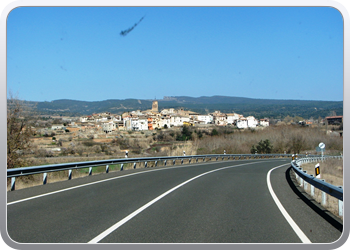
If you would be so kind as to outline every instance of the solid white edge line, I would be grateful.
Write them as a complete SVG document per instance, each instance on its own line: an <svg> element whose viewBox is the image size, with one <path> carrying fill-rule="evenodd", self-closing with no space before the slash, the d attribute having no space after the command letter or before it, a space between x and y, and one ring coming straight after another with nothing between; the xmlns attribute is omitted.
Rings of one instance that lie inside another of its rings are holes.
<svg viewBox="0 0 350 250"><path fill-rule="evenodd" d="M175 190L188 183L202 176L206 175L210 173L229 168L232 168L240 166L253 164L259 162L251 162L253 163L238 164L240 165L230 166L220 168L203 173L192 178L178 185L162 194L149 202L121 220L100 234L88 242L89 243L97 243L117 229L131 219L156 202Z"/></svg>
<svg viewBox="0 0 350 250"><path fill-rule="evenodd" d="M267 177L267 185L271 195L274 201L281 212L294 231L303 243L312 243L299 227L291 217L285 209L274 192L271 184L270 177L271 172L276 169L287 165L288 164L284 164L273 168L268 172Z"/></svg>

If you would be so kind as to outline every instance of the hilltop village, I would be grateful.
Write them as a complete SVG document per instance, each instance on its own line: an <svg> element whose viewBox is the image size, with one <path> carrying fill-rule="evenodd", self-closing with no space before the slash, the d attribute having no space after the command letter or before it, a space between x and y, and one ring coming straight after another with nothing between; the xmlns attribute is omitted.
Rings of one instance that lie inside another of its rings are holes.
<svg viewBox="0 0 350 250"><path fill-rule="evenodd" d="M252 145L258 143L261 137L270 138L273 134L274 152L292 152L291 146L299 140L288 139L288 135L292 137L298 132L307 137L310 131L306 135L303 128L300 132L298 128L308 127L312 128L316 126L315 132L320 132L319 125L327 131L327 124L333 123L334 128L339 127L343 116L326 117L326 126L321 120L315 125L310 120L297 122L299 126L285 127L278 124L294 125L286 120L282 121L270 120L266 118L257 120L254 116L245 117L236 113L224 113L217 111L206 114L201 114L181 108L177 109L172 108L159 110L157 101L153 101L151 109L142 111L140 110L125 112L121 114L101 113L76 117L47 117L47 115L40 115L41 119L34 119L31 128L33 135L31 139L32 145L28 152L23 152L31 161L30 165L55 163L59 162L57 157L63 161L72 160L66 157L86 157L89 161L95 157L122 157L124 152L129 151L131 155L177 155L185 151L189 154L224 152L223 146L227 152L244 153L250 153ZM275 136L283 131L280 142ZM335 138L341 138L342 131L338 132ZM323 138L318 140L324 141L331 145L333 145ZM334 131L327 132L327 136L336 132ZM240 130L240 134L234 133L234 130ZM45 158L44 163L38 160ZM233 139L234 134L240 135ZM274 125L274 129L269 129ZM328 130L332 129L328 125Z"/></svg>
<svg viewBox="0 0 350 250"><path fill-rule="evenodd" d="M262 119L259 121L252 116L246 117L236 113L226 114L219 111L205 115L200 114L182 109L177 110L172 108L168 109L164 109L159 112L158 107L158 102L153 100L152 109L143 111L138 110L136 111L126 112L121 115L113 115L109 113L103 113L80 117L79 124L82 129L92 128L98 127L106 133L110 133L117 130L137 131L154 130L175 127L180 127L185 125L190 126L197 126L210 124L220 126L235 126L241 129L250 128L254 128L258 126L262 126L264 127L269 126L269 119Z"/></svg>

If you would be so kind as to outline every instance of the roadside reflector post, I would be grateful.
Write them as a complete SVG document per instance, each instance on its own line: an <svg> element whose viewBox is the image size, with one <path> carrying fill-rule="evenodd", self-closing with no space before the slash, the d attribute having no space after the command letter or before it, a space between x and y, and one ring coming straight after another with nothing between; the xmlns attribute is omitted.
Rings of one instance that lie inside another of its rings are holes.
<svg viewBox="0 0 350 250"><path fill-rule="evenodd" d="M317 178L321 178L320 173L320 165L318 162L315 166L315 177Z"/></svg>
<svg viewBox="0 0 350 250"><path fill-rule="evenodd" d="M175 158L173 161L173 165L175 165L175 160L176 162Z"/></svg>
<svg viewBox="0 0 350 250"><path fill-rule="evenodd" d="M155 167L157 167L157 161L155 161Z"/></svg>
<svg viewBox="0 0 350 250"><path fill-rule="evenodd" d="M189 160L189 164L191 164L191 157Z"/></svg>
<svg viewBox="0 0 350 250"><path fill-rule="evenodd" d="M109 173L109 165L106 165L106 173Z"/></svg>
<svg viewBox="0 0 350 250"><path fill-rule="evenodd" d="M145 161L145 168L147 168L147 161Z"/></svg>
<svg viewBox="0 0 350 250"><path fill-rule="evenodd" d="M181 166L183 163L183 159L181 159Z"/></svg>
<svg viewBox="0 0 350 250"><path fill-rule="evenodd" d="M68 174L68 180L71 180L72 174L72 169L69 169Z"/></svg>
<svg viewBox="0 0 350 250"><path fill-rule="evenodd" d="M164 166L168 165L167 164L167 160L164 161Z"/></svg>
<svg viewBox="0 0 350 250"><path fill-rule="evenodd" d="M92 175L92 167L89 167L89 176Z"/></svg>
<svg viewBox="0 0 350 250"><path fill-rule="evenodd" d="M185 150L184 152L183 150L183 155L186 156Z"/></svg>
<svg viewBox="0 0 350 250"><path fill-rule="evenodd" d="M43 184L44 186L47 182L47 173L43 173Z"/></svg>
<svg viewBox="0 0 350 250"><path fill-rule="evenodd" d="M122 162L121 166L120 171L123 171L123 166L124 164Z"/></svg>
<svg viewBox="0 0 350 250"><path fill-rule="evenodd" d="M136 162L134 162L133 168L136 169Z"/></svg>
<svg viewBox="0 0 350 250"><path fill-rule="evenodd" d="M15 189L15 181L16 177L11 177L11 191L14 191Z"/></svg>

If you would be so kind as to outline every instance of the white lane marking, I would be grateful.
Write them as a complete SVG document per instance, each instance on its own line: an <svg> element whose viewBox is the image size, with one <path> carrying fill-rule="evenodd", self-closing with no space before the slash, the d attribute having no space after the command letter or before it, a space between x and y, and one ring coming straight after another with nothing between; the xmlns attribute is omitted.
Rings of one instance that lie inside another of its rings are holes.
<svg viewBox="0 0 350 250"><path fill-rule="evenodd" d="M162 169L156 169L152 170L141 172L134 173L116 177L106 179L89 183L76 186L59 190L43 194L35 196L30 197L23 199L7 203L7 205L10 205L26 201L42 197L58 193L74 189L83 187L100 183L116 179L127 177L134 175L161 170L164 170Z"/></svg>
<svg viewBox="0 0 350 250"><path fill-rule="evenodd" d="M10 205L26 201L38 198L63 192L75 189L104 182L117 179L131 176L139 174L149 173L150 172L163 170L167 170L175 168L179 168L197 166L195 165L204 164L202 163L195 163L197 164L192 164L190 165L173 167L169 168L165 168L150 170L134 173L129 174L121 176L110 178L85 184L80 185L55 191L39 195L30 197L23 199L7 203L7 205ZM205 165L215 164L218 162L213 162L207 163L206 161Z"/></svg>
<svg viewBox="0 0 350 250"><path fill-rule="evenodd" d="M289 164L284 164L273 168L268 172L267 177L267 182L268 188L272 197L276 204L279 209L283 215L294 231L303 243L312 243L299 227L294 221L285 209L274 192L271 184L270 177L271 172L276 169L285 166Z"/></svg>
<svg viewBox="0 0 350 250"><path fill-rule="evenodd" d="M232 168L240 166L254 164L260 162L251 162L253 163L238 164L240 165L230 166L220 168L203 173L192 178L178 185L157 197L135 211L106 230L88 242L89 243L97 243L117 229L131 219L140 213L144 210L164 197L182 186L200 177L217 171L229 168Z"/></svg>

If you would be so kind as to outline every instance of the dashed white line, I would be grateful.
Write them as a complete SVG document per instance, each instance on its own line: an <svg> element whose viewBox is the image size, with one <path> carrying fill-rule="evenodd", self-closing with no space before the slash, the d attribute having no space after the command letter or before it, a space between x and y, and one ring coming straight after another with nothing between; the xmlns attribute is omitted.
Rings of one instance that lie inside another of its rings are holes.
<svg viewBox="0 0 350 250"><path fill-rule="evenodd" d="M247 163L233 166L229 166L209 171L196 176L178 185L157 197L135 211L106 230L88 242L89 243L97 243L117 229L131 219L140 213L144 210L164 197L182 186L198 178L208 174L211 173L221 170L245 165L253 164L259 162L255 162L251 163Z"/></svg>

